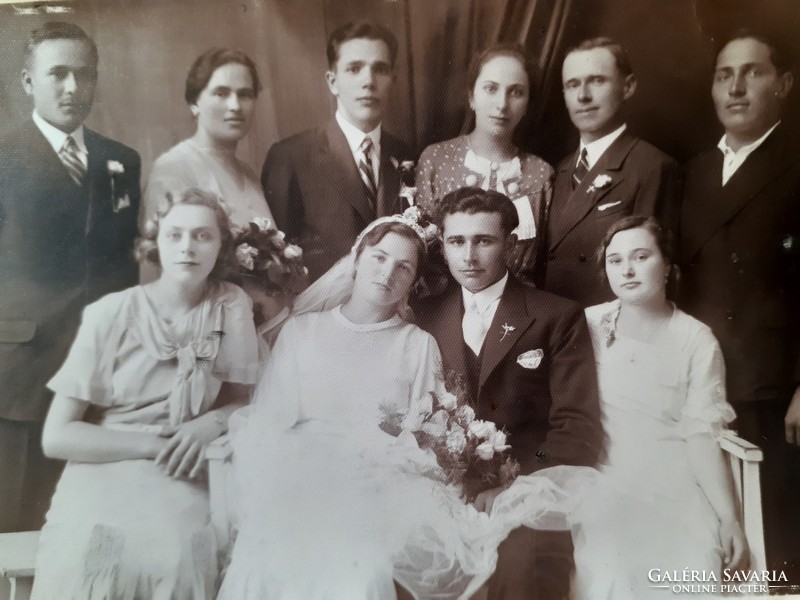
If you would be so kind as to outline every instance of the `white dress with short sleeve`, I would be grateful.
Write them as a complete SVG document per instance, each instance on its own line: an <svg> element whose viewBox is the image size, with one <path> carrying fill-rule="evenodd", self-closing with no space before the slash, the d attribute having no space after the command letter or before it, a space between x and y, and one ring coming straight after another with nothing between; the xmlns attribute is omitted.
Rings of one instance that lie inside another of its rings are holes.
<svg viewBox="0 0 800 600"><path fill-rule="evenodd" d="M712 571L720 578L722 553L718 532L720 522L690 469L687 440L692 435L719 437L736 415L725 399L724 365L720 348L709 328L676 308L668 325L666 338L656 343L645 343L616 333L619 300L585 309L597 362L601 406L608 439L608 454L600 468L604 475L597 490L588 498L574 535L576 571L575 597L613 600L661 598L670 593L647 579L650 569L665 571L701 570Z"/></svg>
<svg viewBox="0 0 800 600"><path fill-rule="evenodd" d="M55 492L39 542L33 598L43 600L214 599L219 571L215 538L209 522L208 482L172 479L151 460L128 460L102 463L68 462ZM179 322L169 326L155 312L142 285L111 294L86 307L81 327L64 365L48 384L55 393L90 403L84 419L111 430L159 432L165 425L177 425L209 411L223 382L255 384L258 369L257 346L249 297L239 288L226 282L214 286L205 299Z"/></svg>
<svg viewBox="0 0 800 600"><path fill-rule="evenodd" d="M338 307L330 311L302 315L289 320L281 331L254 403L232 434L239 530L219 600L321 600L325 599L376 600L395 597L395 580L419 598L468 599L494 571L498 545L525 517L530 524L561 506L552 481L542 476L511 501L513 509L488 516L463 502L456 487L443 482L433 454L420 449L412 439L391 436L380 429L384 407L404 409L430 391L441 391L440 353L432 336L396 316L382 323L362 325L349 322Z"/></svg>

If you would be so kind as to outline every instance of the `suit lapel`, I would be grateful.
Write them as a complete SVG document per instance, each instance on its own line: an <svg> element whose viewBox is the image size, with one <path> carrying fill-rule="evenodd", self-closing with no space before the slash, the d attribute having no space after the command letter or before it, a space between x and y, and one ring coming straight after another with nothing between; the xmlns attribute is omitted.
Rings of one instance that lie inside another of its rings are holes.
<svg viewBox="0 0 800 600"><path fill-rule="evenodd" d="M345 201L349 202L367 223L375 219L374 209L370 205L363 188L363 184L360 177L351 151L344 134L336 121L332 119L325 130L320 148L323 153L330 156L329 167L330 181L329 186L335 196L346 196Z"/></svg>
<svg viewBox="0 0 800 600"><path fill-rule="evenodd" d="M478 390L478 398L483 387L488 378L515 345L522 335L531 325L536 318L528 312L524 285L510 275L507 284L490 327L486 335L482 352L482 361Z"/></svg>
<svg viewBox="0 0 800 600"><path fill-rule="evenodd" d="M555 215L555 221L550 246L553 250L564 238L573 229L594 210L603 198L622 182L624 178L623 166L626 158L637 142L637 138L629 134L626 129L608 148L583 179L580 185L570 192L572 172L577 161L577 151L559 166L559 178L562 182L561 193L567 192L567 198ZM603 188L594 188L593 183L598 175L606 173L612 181Z"/></svg>
<svg viewBox="0 0 800 600"><path fill-rule="evenodd" d="M791 161L786 160L785 149L782 138L782 130L780 125L744 162L731 177L725 186L721 186L723 158L721 151L714 150L706 162L701 162L698 166L701 171L697 190L693 192L694 204L687 207L687 217L683 220L685 230L684 257L689 258L695 254L699 248L721 228L734 217L767 186L792 166Z"/></svg>
<svg viewBox="0 0 800 600"><path fill-rule="evenodd" d="M430 332L439 343L444 364L447 368L466 375L468 368L464 355L464 343L462 330L463 310L463 304L460 286L453 284L442 301L436 318L431 322L431 328Z"/></svg>

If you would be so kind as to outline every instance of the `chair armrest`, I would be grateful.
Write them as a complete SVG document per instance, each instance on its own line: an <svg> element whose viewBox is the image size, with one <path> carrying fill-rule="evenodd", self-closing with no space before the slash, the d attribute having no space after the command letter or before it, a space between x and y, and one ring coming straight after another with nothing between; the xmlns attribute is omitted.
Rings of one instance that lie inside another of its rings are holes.
<svg viewBox="0 0 800 600"><path fill-rule="evenodd" d="M737 458L745 462L759 462L763 461L763 451L757 446L741 438L734 431L726 431L723 435L719 442L721 448Z"/></svg>

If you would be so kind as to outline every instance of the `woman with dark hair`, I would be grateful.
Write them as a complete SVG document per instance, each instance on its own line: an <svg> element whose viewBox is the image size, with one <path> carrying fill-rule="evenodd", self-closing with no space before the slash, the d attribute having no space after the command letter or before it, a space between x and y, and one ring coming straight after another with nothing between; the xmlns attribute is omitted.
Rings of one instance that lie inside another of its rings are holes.
<svg viewBox="0 0 800 600"><path fill-rule="evenodd" d="M667 298L667 289L677 276L669 236L653 217L631 216L617 221L606 234L598 255L598 262L617 300L585 309L597 362L601 403L609 449L600 466L603 484L591 496L587 512L574 533L576 572L574 597L611 600L651 598L653 589L647 573L656 568L663 572L682 571L688 564L692 570L712 574L721 582L723 568L740 569L747 560L747 543L739 522L729 467L717 442L735 415L725 396L725 369L719 345L708 327L676 308Z"/></svg>
<svg viewBox="0 0 800 600"><path fill-rule="evenodd" d="M215 47L199 56L190 69L185 85L185 99L197 123L196 131L192 137L179 143L158 158L154 163L145 192L143 207L145 220L151 216L166 193L178 194L191 187L210 191L226 199L231 211L231 220L241 226L258 217L271 218L271 214L257 178L252 169L236 157L237 144L249 132L260 87L258 75L253 61L241 51Z"/></svg>
<svg viewBox="0 0 800 600"><path fill-rule="evenodd" d="M230 413L246 402L259 365L250 299L241 289L220 279L233 253L229 218L215 196L191 188L175 199L167 198L148 222L136 248L140 260L156 261L162 268L158 280L103 297L85 308L81 327L64 365L47 385L55 394L43 431L43 449L49 457L68 461L54 496L39 542L33 598L44 600L117 600L137 598L181 598L189 600L213 600L217 589L218 567L215 537L209 521L209 499L203 471L206 446L226 431Z"/></svg>
<svg viewBox="0 0 800 600"><path fill-rule="evenodd" d="M530 96L536 82L535 71L527 59L521 46L514 44L500 44L487 49L474 58L469 70L468 87L469 106L475 112L475 127L469 134L432 145L424 150L418 164L416 183L419 204L429 210L446 194L462 187L478 187L502 192L513 201L518 213L520 223L515 232L518 241L509 259L509 266L515 274L529 281L541 283L546 248L540 249L551 196L553 169L541 158L520 150L513 141L513 134L528 108Z"/></svg>

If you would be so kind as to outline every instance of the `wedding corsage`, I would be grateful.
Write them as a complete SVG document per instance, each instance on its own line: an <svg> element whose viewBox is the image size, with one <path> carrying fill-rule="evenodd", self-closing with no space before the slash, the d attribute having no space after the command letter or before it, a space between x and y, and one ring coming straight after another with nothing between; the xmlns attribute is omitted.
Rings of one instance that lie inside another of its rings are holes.
<svg viewBox="0 0 800 600"><path fill-rule="evenodd" d="M116 194L116 176L124 174L125 170L124 166L121 162L113 160L107 160L107 171L110 176L112 212L117 213L123 209L130 207L131 203L128 192L119 197Z"/></svg>
<svg viewBox="0 0 800 600"><path fill-rule="evenodd" d="M507 444L507 434L497 428L496 423L476 419L475 412L468 402L462 378L451 372L446 375L441 374L445 381L446 393L429 392L415 402L406 411L384 407L384 418L380 425L381 429L395 437L412 435L421 449L432 450L441 470L441 480L459 487L465 501L472 502L479 493L486 490L510 485L520 472L519 462L507 455L511 445Z"/></svg>
<svg viewBox="0 0 800 600"><path fill-rule="evenodd" d="M609 175L605 174L600 174L595 177L587 191L591 193L597 190L603 189L609 186L613 181Z"/></svg>

